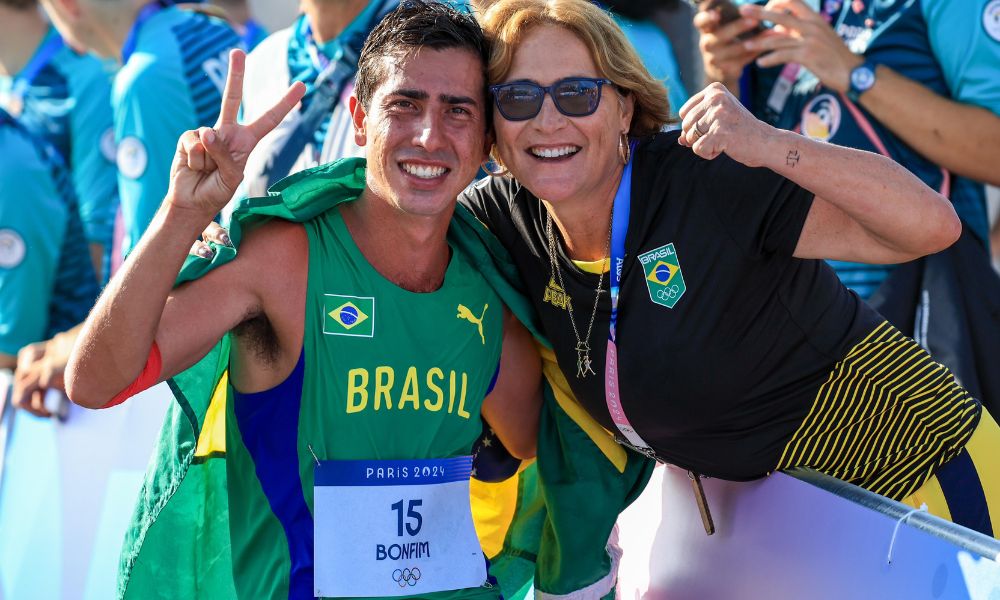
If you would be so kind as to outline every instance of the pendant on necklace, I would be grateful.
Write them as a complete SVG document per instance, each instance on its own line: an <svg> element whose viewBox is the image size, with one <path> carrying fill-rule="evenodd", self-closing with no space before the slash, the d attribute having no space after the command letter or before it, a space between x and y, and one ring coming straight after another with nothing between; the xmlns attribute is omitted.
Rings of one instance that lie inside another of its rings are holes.
<svg viewBox="0 0 1000 600"><path fill-rule="evenodd" d="M590 349L588 341L582 341L577 344L576 349L578 356L578 369L576 375L579 378L583 378L590 374L596 374L592 367L592 362L589 355Z"/></svg>

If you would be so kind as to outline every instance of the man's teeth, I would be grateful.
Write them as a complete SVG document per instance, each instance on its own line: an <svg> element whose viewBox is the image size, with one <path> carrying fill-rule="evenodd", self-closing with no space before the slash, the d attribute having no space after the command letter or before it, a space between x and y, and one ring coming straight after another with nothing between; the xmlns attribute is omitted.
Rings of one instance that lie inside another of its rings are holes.
<svg viewBox="0 0 1000 600"><path fill-rule="evenodd" d="M424 178L428 179L438 177L444 174L448 170L444 167L436 166L417 165L406 163L401 163L403 170L410 174L420 178Z"/></svg>
<svg viewBox="0 0 1000 600"><path fill-rule="evenodd" d="M579 149L579 147L573 146L563 146L565 147L551 148L531 148L530 151L534 156L545 158L553 158L560 157L576 153Z"/></svg>

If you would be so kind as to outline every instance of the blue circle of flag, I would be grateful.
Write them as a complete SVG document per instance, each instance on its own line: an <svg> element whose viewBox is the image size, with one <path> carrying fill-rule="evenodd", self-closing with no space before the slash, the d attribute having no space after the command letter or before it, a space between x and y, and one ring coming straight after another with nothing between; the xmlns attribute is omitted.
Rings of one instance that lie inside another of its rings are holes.
<svg viewBox="0 0 1000 600"><path fill-rule="evenodd" d="M351 306L346 306L341 309L340 314L340 318L343 324L347 326L354 324L358 318L358 313L357 309Z"/></svg>

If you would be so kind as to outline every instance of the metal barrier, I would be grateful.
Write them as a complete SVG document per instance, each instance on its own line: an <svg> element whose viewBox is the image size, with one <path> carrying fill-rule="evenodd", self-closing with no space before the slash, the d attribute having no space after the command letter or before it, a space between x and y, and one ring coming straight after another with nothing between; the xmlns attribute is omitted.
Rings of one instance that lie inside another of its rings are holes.
<svg viewBox="0 0 1000 600"><path fill-rule="evenodd" d="M668 467L658 467L648 489L619 519L618 540L623 551L618 584L619 599L628 600L709 600L714 599L765 600L921 599L992 600L1000 596L1000 542L817 473L774 474L762 480L738 483L706 478L702 481L717 529L713 536L706 536L686 472Z"/></svg>
<svg viewBox="0 0 1000 600"><path fill-rule="evenodd" d="M821 473L806 469L795 469L788 472L793 477L869 509L876 511L898 521L905 518L906 524L935 536L955 546L990 560L997 560L1000 555L1000 542L996 539L922 511L915 511L909 506Z"/></svg>

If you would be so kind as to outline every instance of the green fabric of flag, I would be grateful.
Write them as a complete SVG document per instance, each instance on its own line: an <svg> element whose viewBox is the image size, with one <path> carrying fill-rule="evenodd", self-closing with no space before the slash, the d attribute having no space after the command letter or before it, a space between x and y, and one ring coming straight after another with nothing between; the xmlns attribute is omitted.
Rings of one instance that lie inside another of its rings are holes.
<svg viewBox="0 0 1000 600"><path fill-rule="evenodd" d="M226 336L198 363L168 382L175 399L168 408L160 436L138 498L131 526L125 537L119 566L118 597L151 600L214 598L223 600L236 597L232 579L232 566L229 543L228 499L226 495L226 466L222 459L214 457L194 462L194 454L204 416L216 384L228 365L230 341Z"/></svg>
<svg viewBox="0 0 1000 600"><path fill-rule="evenodd" d="M536 463L519 474L517 506L500 554L491 559L491 573L498 578L506 598L524 598L534 587L537 598L613 598L613 560L605 548L617 515L641 492L652 471L652 462L630 451L623 468L615 467L589 436L561 407L546 385ZM228 504L224 456L194 456L210 401L229 363L230 341L227 334L201 361L168 382L176 401L171 404L123 546L119 572L118 599L134 600L181 598L188 600L235 598L229 542ZM365 160L350 158L297 173L273 185L268 196L244 200L234 212L229 232L234 247L212 245L216 253L212 261L190 255L183 266L176 284L188 282L233 259L246 230L274 218L303 223L341 203L356 199L365 187ZM459 205L448 231L450 244L470 257L514 314L547 347L536 316L508 254L492 234L469 212Z"/></svg>

